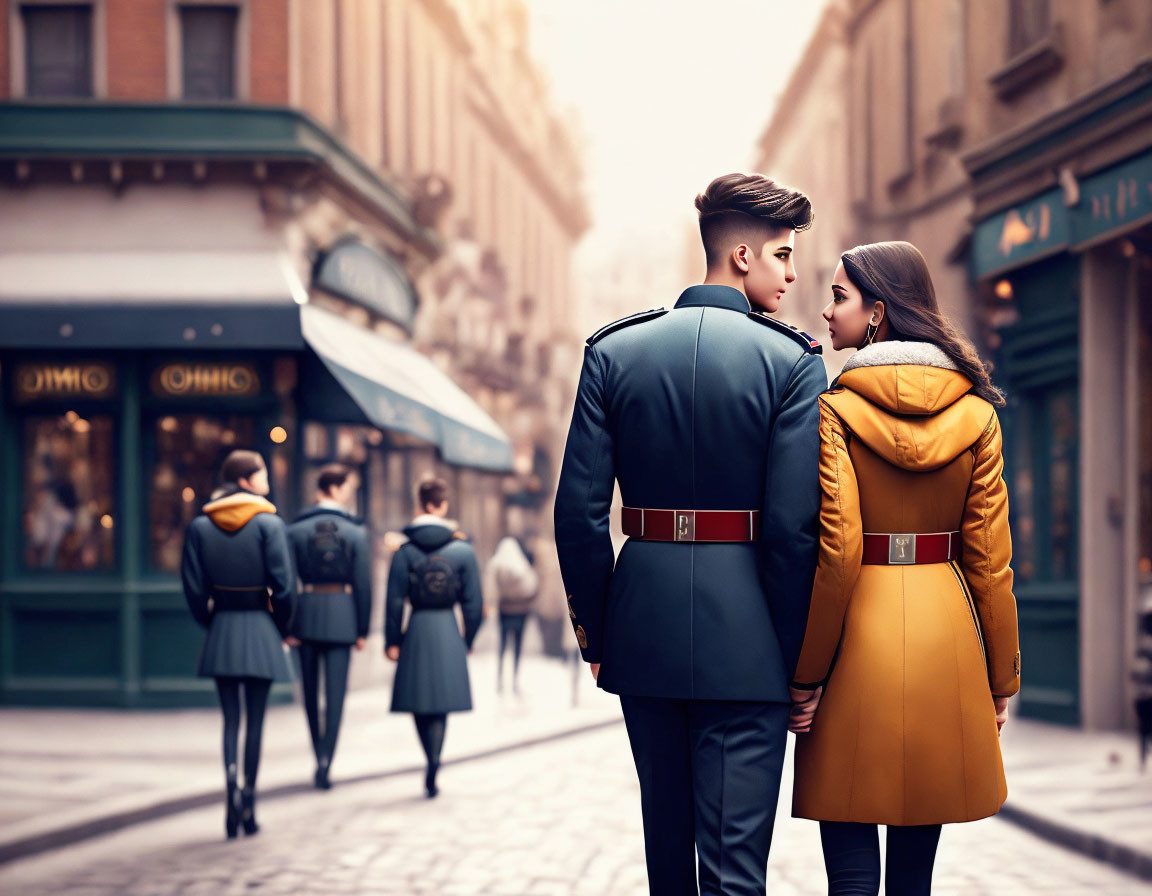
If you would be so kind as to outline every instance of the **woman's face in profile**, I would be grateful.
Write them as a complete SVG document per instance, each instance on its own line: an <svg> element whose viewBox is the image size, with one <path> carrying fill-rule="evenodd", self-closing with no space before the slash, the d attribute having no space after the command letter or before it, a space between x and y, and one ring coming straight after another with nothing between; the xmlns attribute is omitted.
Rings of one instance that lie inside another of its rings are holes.
<svg viewBox="0 0 1152 896"><path fill-rule="evenodd" d="M874 312L874 304L866 304L860 290L851 283L842 263L837 266L831 287L832 299L821 313L828 324L830 341L834 350L861 347L866 340L867 327Z"/></svg>

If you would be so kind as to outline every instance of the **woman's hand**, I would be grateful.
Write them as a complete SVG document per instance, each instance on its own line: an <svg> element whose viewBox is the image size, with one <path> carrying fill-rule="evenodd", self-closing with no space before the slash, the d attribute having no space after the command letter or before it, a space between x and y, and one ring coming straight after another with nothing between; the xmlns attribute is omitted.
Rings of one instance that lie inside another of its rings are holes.
<svg viewBox="0 0 1152 896"><path fill-rule="evenodd" d="M354 648L357 652L364 651L366 644L366 639L362 637L358 637L355 642Z"/></svg>
<svg viewBox="0 0 1152 896"><path fill-rule="evenodd" d="M594 680L594 681L598 681L598 677L600 669L601 663L590 663L589 666L590 671Z"/></svg>
<svg viewBox="0 0 1152 896"><path fill-rule="evenodd" d="M283 643L289 647L299 647L301 643L300 639L294 636L289 635L283 639Z"/></svg>
<svg viewBox="0 0 1152 896"><path fill-rule="evenodd" d="M809 732L817 708L823 691L822 686L812 690L803 690L790 687L790 694L792 705L789 721L789 730L796 734Z"/></svg>
<svg viewBox="0 0 1152 896"><path fill-rule="evenodd" d="M400 654L400 648L397 644L392 646L386 647L385 651L385 655L390 661L397 662Z"/></svg>
<svg viewBox="0 0 1152 896"><path fill-rule="evenodd" d="M993 700L996 713L996 720L998 732L1001 731L1004 725L1007 720L1008 714L1007 710L1009 698L1005 697L993 697Z"/></svg>

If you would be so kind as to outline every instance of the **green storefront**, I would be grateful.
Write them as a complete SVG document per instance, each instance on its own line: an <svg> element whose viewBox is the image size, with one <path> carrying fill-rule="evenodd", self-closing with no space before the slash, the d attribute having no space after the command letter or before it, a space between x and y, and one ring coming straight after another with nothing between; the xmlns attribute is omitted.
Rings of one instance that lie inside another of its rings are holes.
<svg viewBox="0 0 1152 896"><path fill-rule="evenodd" d="M1132 724L1130 667L1134 654L1137 608L1152 582L1152 292L1152 82L1145 72L1082 100L1074 116L1066 110L967 158L977 200L977 221L972 242L972 266L982 301L986 341L994 347L995 379L1008 395L1002 414L1024 672L1020 701L1021 714L1061 723L1108 729Z"/></svg>

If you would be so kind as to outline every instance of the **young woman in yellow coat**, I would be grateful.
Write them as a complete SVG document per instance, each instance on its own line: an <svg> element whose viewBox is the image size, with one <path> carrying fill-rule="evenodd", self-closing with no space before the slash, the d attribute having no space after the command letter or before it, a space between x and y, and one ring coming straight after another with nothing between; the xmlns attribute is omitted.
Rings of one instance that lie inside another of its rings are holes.
<svg viewBox="0 0 1152 896"><path fill-rule="evenodd" d="M832 302L824 309L833 348L859 347L820 404L820 477L822 492L818 567L804 645L793 682L792 730L798 733L793 815L819 820L831 894L879 892L880 866L877 825L887 825L887 894L928 894L941 824L981 819L997 812L1007 796L998 738L1009 697L1019 689L1020 661L1000 428L994 406L1004 403L972 346L942 317L923 255L909 243L889 242L857 247L844 254L834 276Z"/></svg>

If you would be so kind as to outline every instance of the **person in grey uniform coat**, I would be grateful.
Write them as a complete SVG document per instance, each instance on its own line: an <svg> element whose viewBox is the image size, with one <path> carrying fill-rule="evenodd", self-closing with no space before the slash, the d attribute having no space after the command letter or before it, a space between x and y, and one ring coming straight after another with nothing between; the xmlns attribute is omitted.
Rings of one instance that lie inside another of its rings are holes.
<svg viewBox="0 0 1152 896"><path fill-rule="evenodd" d="M276 514L276 508L264 496L269 493L268 473L262 457L254 451L238 450L229 454L222 467L223 485L186 529L181 569L184 594L194 619L208 629L199 664L199 676L214 678L224 718L223 757L226 776L226 835L234 839L241 825L248 836L259 831L255 816L255 789L260 759L264 716L272 682L292 680L282 643L291 623L296 581L283 521ZM242 699L246 717L243 788L238 785L238 745Z"/></svg>
<svg viewBox="0 0 1152 896"><path fill-rule="evenodd" d="M356 473L342 464L328 464L318 472L316 505L300 514L287 529L302 586L290 641L297 647L301 664L303 699L316 761L314 784L318 789L329 789L331 762L337 741L346 691L351 649L364 650L371 609L371 551L366 528L347 511L360 484ZM319 699L321 673L324 681L324 712L321 716Z"/></svg>
<svg viewBox="0 0 1152 896"><path fill-rule="evenodd" d="M385 655L396 663L391 712L413 712L419 738L427 759L425 787L428 798L438 795L436 780L445 735L447 713L472 710L471 692L466 658L482 621L483 601L479 571L474 548L447 518L449 507L447 485L439 479L430 479L419 484L418 499L423 512L403 532L409 539L393 556L388 578L385 623ZM407 630L401 630L405 600L412 606ZM465 627L462 634L454 611L459 603Z"/></svg>
<svg viewBox="0 0 1152 896"><path fill-rule="evenodd" d="M654 896L763 894L788 724L790 680L803 639L817 553L818 477L818 397L828 384L817 343L770 316L795 278L795 236L812 222L808 198L759 175L718 177L696 201L708 266L704 284L687 288L672 309L642 313L607 326L588 339L555 502L556 544L576 640L600 687L620 696L639 779L650 891ZM615 560L609 525L615 481L622 496L622 528L628 540Z"/></svg>

